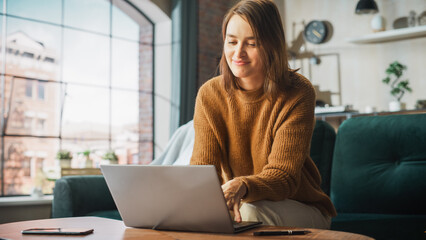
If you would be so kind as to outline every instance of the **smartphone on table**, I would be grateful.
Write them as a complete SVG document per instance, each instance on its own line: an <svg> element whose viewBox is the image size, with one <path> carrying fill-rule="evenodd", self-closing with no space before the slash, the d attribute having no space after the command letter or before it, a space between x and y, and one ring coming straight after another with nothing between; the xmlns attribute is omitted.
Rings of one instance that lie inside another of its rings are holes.
<svg viewBox="0 0 426 240"><path fill-rule="evenodd" d="M22 234L31 234L50 235L87 235L91 233L93 233L94 229L82 228L30 228L32 229L27 229L22 231Z"/></svg>

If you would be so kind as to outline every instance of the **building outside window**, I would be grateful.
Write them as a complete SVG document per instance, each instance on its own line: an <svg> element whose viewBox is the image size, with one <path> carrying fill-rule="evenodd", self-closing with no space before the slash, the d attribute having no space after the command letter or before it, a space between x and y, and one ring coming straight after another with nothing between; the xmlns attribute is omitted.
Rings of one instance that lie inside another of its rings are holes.
<svg viewBox="0 0 426 240"><path fill-rule="evenodd" d="M34 54L33 53L25 52L21 55L24 57L29 58L31 59L34 58Z"/></svg>
<svg viewBox="0 0 426 240"><path fill-rule="evenodd" d="M27 129L31 129L32 123L33 118L29 116L26 116L24 120L24 128Z"/></svg>
<svg viewBox="0 0 426 240"><path fill-rule="evenodd" d="M47 120L43 119L38 119L37 122L37 129L40 130L44 130L45 126L45 121Z"/></svg>
<svg viewBox="0 0 426 240"><path fill-rule="evenodd" d="M38 82L38 99L40 100L44 100L45 98L45 87L43 82Z"/></svg>
<svg viewBox="0 0 426 240"><path fill-rule="evenodd" d="M0 66L1 72L0 105L3 118L0 127L0 196L29 195L34 187L41 187L46 195L52 192L54 184L51 176L57 176L59 165L55 155L60 149L68 150L73 154L72 167L80 167L85 164L79 154L88 150L94 167L98 167L104 153L112 149L118 156L120 164L148 164L153 158L153 98L152 94L153 80L153 24L140 12L123 0L46 0L42 1L24 0L0 0L1 34L1 48Z"/></svg>
<svg viewBox="0 0 426 240"><path fill-rule="evenodd" d="M33 84L32 82L28 81L27 83L26 81L25 88L25 96L29 98L32 98Z"/></svg>

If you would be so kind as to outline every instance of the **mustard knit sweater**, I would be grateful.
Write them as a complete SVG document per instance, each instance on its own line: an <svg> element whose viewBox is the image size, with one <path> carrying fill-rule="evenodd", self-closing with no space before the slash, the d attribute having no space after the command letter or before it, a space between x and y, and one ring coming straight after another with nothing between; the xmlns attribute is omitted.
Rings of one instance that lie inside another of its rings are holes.
<svg viewBox="0 0 426 240"><path fill-rule="evenodd" d="M195 138L193 154L191 160L191 165L214 165L222 183L236 178L244 182L247 187L247 193L243 201L250 202L261 200L283 200L288 198L317 207L322 213L331 216L335 216L336 212L331 200L320 188L321 177L317 168L310 157L310 143L313 131L314 121L315 92L310 82L300 74L290 73L293 87L285 91L272 102L266 96L263 92L263 88L253 91L233 90L232 95L226 92L221 76L211 79L202 86L197 95L194 118Z"/></svg>

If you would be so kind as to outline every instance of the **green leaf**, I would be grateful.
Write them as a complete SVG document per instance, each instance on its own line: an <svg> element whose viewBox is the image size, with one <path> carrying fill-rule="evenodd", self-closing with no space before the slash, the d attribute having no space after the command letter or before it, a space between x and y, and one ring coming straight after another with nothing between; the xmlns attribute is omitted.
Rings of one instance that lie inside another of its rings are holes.
<svg viewBox="0 0 426 240"><path fill-rule="evenodd" d="M87 157L88 156L90 155L91 151L89 150L87 150L83 152L83 155Z"/></svg>
<svg viewBox="0 0 426 240"><path fill-rule="evenodd" d="M118 157L115 153L114 151L108 151L108 152L104 154L102 158L106 160L114 161L118 161Z"/></svg>
<svg viewBox="0 0 426 240"><path fill-rule="evenodd" d="M72 159L72 156L70 151L66 150L59 150L57 153L56 158L59 159Z"/></svg>
<svg viewBox="0 0 426 240"><path fill-rule="evenodd" d="M398 88L395 88L391 90L391 94L394 95L396 95L400 93L402 91Z"/></svg>
<svg viewBox="0 0 426 240"><path fill-rule="evenodd" d="M408 82L404 81L402 81L398 83L397 86L399 88L405 88L408 84Z"/></svg>
<svg viewBox="0 0 426 240"><path fill-rule="evenodd" d="M389 75L390 74L392 74L396 71L392 68L390 67L386 69L386 73Z"/></svg>
<svg viewBox="0 0 426 240"><path fill-rule="evenodd" d="M390 79L391 78L387 77L383 79L382 82L388 84L389 84L390 80Z"/></svg>

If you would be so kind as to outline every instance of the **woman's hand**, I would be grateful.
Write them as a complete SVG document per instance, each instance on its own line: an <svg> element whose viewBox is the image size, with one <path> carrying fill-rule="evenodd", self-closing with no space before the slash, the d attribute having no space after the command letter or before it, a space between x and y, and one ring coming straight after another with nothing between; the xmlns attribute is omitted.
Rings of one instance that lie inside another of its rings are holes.
<svg viewBox="0 0 426 240"><path fill-rule="evenodd" d="M243 181L237 179L233 179L229 181L222 185L222 188L227 205L229 210L233 210L235 218L233 219L237 222L241 222L242 220L241 215L239 209L241 200L245 195L247 192L247 187Z"/></svg>

